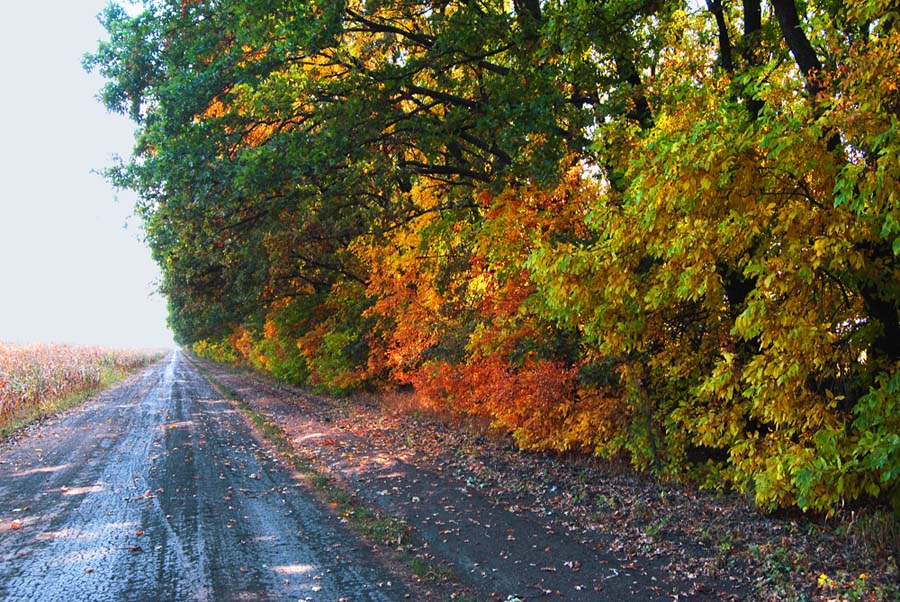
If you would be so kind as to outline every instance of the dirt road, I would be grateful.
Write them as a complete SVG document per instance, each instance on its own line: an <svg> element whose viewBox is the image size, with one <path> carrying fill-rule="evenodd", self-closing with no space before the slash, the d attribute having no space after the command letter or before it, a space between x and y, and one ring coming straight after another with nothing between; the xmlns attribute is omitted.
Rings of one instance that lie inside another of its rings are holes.
<svg viewBox="0 0 900 602"><path fill-rule="evenodd" d="M53 601L188 600L329 600L380 601L403 600L408 591L379 564L379 559L334 517L311 500L300 484L260 445L232 403L221 399L194 367L178 352L63 418L31 429L0 448L0 599Z"/></svg>
<svg viewBox="0 0 900 602"><path fill-rule="evenodd" d="M257 373L194 359L206 374L230 394L280 426L298 454L337 479L364 502L406 522L419 540L416 556L429 559L453 575L456 599L496 602L546 600L574 602L598 602L606 600L663 601L667 600L718 601L735 599L735 584L726 570L712 578L666 566L673 561L650 546L642 553L633 553L616 542L617 533L600 525L597 529L583 530L526 492L516 492L481 481L470 441L463 437L445 439L446 428L413 419L411 423L387 417L385 406L347 399L325 397L278 383ZM568 495L567 480L559 483L558 495ZM500 470L500 480L510 478L516 470ZM421 598L442 601L454 597Z"/></svg>

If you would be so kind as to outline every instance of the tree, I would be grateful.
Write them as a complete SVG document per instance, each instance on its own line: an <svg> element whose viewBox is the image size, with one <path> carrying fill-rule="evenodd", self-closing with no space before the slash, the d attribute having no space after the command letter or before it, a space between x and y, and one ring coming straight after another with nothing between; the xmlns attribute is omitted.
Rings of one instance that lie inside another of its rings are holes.
<svg viewBox="0 0 900 602"><path fill-rule="evenodd" d="M226 348L261 367L331 390L413 383L422 395L457 411L486 414L528 446L627 455L639 467L754 491L761 504L832 510L845 499L897 497L900 469L900 364L898 166L897 11L893 1L708 0L704 8L685 2L547 0L396 1L155 0L137 17L112 4L101 17L111 37L85 63L109 79L101 97L110 109L131 115L141 126L133 155L107 173L116 184L137 190L150 246L162 267L171 323L181 341L215 351Z"/></svg>

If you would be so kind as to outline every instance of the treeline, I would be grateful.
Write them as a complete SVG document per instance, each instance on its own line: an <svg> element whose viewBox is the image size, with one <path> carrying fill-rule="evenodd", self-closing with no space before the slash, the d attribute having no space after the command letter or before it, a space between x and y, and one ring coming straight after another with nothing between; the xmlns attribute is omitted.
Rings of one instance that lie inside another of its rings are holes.
<svg viewBox="0 0 900 602"><path fill-rule="evenodd" d="M753 492L763 507L792 506L828 511L853 500L900 503L900 27L897 0L708 0L704 3L657 0L149 0L137 16L112 3L101 17L110 36L84 63L107 77L102 99L111 110L128 114L140 125L133 155L107 172L113 183L137 191L149 244L162 267L172 326L181 342L208 356L252 363L284 379L333 391L411 385L429 403L458 412L489 416L524 447L628 457L639 469Z"/></svg>

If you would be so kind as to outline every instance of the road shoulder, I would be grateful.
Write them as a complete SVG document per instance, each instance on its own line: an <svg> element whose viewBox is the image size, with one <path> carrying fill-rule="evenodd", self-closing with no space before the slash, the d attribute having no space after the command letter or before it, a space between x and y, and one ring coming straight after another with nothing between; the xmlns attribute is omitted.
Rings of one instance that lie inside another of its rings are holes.
<svg viewBox="0 0 900 602"><path fill-rule="evenodd" d="M696 600L740 597L741 589L725 572L713 576L678 572L679 559L664 546L647 546L643 553L623 544L620 537L595 525L589 527L562 512L557 513L527 492L510 490L472 466L478 451L459 449L456 434L437 424L398 425L399 417L385 415L375 407L309 394L296 388L284 386L264 377L196 359L208 376L251 407L269 418L286 433L297 453L334 478L366 504L400 518L413 528L421 544L413 554L415 561L435 567L433 576L455 576L457 598L473 597L478 600L524 600L548 596L564 600L592 600L623 597L639 600L664 600L680 595ZM534 475L536 480L547 480L547 475Z"/></svg>

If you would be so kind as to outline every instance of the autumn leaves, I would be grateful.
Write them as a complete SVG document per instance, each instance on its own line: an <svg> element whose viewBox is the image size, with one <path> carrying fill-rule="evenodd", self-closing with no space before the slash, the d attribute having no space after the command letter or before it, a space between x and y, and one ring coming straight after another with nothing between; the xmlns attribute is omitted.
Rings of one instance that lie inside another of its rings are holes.
<svg viewBox="0 0 900 602"><path fill-rule="evenodd" d="M892 499L900 482L900 407L895 394L900 354L897 188L897 105L898 35L889 9L876 0L808 4L803 15L792 2L711 3L704 9L678 3L468 2L273 3L236 1L159 5L136 19L113 7L104 16L112 38L87 60L110 80L104 95L110 108L134 112L143 125L133 159L109 171L113 181L139 192L150 245L163 268L173 327L182 341L213 358L248 361L283 378L333 391L411 385L430 406L489 417L526 447L625 456L642 469L753 491L764 506L792 505L828 511L848 499Z"/></svg>

